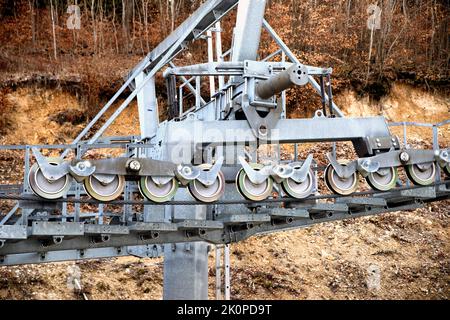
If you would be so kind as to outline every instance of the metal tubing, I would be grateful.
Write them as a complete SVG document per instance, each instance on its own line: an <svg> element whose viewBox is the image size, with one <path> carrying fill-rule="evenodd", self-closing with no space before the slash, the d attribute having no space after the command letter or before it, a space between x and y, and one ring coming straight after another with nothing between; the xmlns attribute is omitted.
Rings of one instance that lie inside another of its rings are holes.
<svg viewBox="0 0 450 320"><path fill-rule="evenodd" d="M297 143L318 142L351 141L367 137L386 137L390 136L390 131L383 117L357 118L326 118L303 119L280 119L272 130L268 133L267 138L274 143ZM216 145L235 144L253 143L257 140L251 128L246 120L230 120L226 121L191 121L169 122L166 128L166 143L180 151L179 147L185 147L189 144L212 144Z"/></svg>
<svg viewBox="0 0 450 320"><path fill-rule="evenodd" d="M116 100L120 95L130 84L140 72L144 69L143 66L135 70L132 76L127 79L127 80L116 93L108 102L97 114L91 121L73 141L72 144L75 144L79 142L88 132L95 124L100 118L109 108ZM62 157L66 156L70 149L66 149L61 156Z"/></svg>
<svg viewBox="0 0 450 320"><path fill-rule="evenodd" d="M231 284L230 275L230 257L229 244L226 244L224 247L224 255L225 279L225 300L230 300L230 282Z"/></svg>
<svg viewBox="0 0 450 320"><path fill-rule="evenodd" d="M16 203L16 204L8 213L0 222L0 226L5 224L10 218L19 208L19 202Z"/></svg>
<svg viewBox="0 0 450 320"><path fill-rule="evenodd" d="M191 79L187 79L186 77L182 76L180 76L180 77L183 82L183 84L179 86L181 87L180 88L184 87L182 86L187 86L190 91L194 94L195 94L195 89L190 83ZM173 68L177 68L175 64L171 61L170 60L169 65ZM202 104L206 104L206 101L202 98L201 97L201 102Z"/></svg>
<svg viewBox="0 0 450 320"><path fill-rule="evenodd" d="M260 42L261 30L263 22L266 3L266 0L240 0L238 6L236 25L234 31L232 54L232 61L256 60Z"/></svg>
<svg viewBox="0 0 450 320"><path fill-rule="evenodd" d="M215 27L216 31L215 32L215 42L217 62L223 62L222 49L221 25L220 21L217 21ZM218 81L219 81L219 85L218 89L219 91L223 89L224 83L224 78L223 76L219 76Z"/></svg>
<svg viewBox="0 0 450 320"><path fill-rule="evenodd" d="M208 58L208 62L210 63L214 62L214 57L213 42L213 38L211 30L208 30L207 33ZM216 93L215 84L215 80L214 76L210 76L209 78L210 96L211 97L213 97Z"/></svg>
<svg viewBox="0 0 450 320"><path fill-rule="evenodd" d="M261 81L256 85L256 92L260 98L264 99L268 99L277 94L294 86L302 85L306 76L303 72L304 72L302 65L295 64L286 70L279 73L272 77L267 80Z"/></svg>
<svg viewBox="0 0 450 320"><path fill-rule="evenodd" d="M215 276L216 296L216 300L222 300L222 285L221 287L222 282L221 267L222 245L216 245L215 248L216 248L215 253L215 270L216 274Z"/></svg>
<svg viewBox="0 0 450 320"><path fill-rule="evenodd" d="M156 95L155 84L155 79L153 76L146 84L143 89L137 95L137 99L139 115L140 130L141 134L141 139L147 139L155 135L158 128L159 121L158 112L158 107ZM143 82L145 77L145 73L140 73L135 79L137 85L139 85Z"/></svg>
<svg viewBox="0 0 450 320"><path fill-rule="evenodd" d="M149 80L153 78L160 69L162 67L167 63L169 59L174 53L177 49L178 45L180 45L183 41L184 37L180 37L176 43L169 49L161 59L147 75L137 87L127 98L120 106L115 112L97 132L89 141L88 144L92 144L96 142L99 137L104 133L109 126L121 113L129 104L144 87Z"/></svg>
<svg viewBox="0 0 450 320"><path fill-rule="evenodd" d="M265 19L263 22L263 27L267 30L274 40L286 54L292 62L299 64L300 64L300 62L297 58L283 41L277 34ZM309 82L318 93L321 93L320 86L317 82L313 77L314 76L309 75ZM333 109L337 116L342 117L346 117L343 113L339 108L333 101L332 104ZM329 101L328 95L324 95L327 102Z"/></svg>

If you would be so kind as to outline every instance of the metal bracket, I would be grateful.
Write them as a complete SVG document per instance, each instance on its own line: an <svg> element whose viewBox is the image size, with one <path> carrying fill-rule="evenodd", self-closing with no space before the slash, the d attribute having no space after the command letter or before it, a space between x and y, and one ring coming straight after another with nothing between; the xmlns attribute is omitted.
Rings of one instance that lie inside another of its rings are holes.
<svg viewBox="0 0 450 320"><path fill-rule="evenodd" d="M53 165L49 163L47 159L41 154L37 148L31 148L33 154L37 162L42 173L46 179L51 180L58 180L69 172L69 163L65 162L61 159L59 165Z"/></svg>
<svg viewBox="0 0 450 320"><path fill-rule="evenodd" d="M222 17L224 13L223 11L218 10L214 10L211 12L213 12L215 19L220 19L220 17Z"/></svg>
<svg viewBox="0 0 450 320"><path fill-rule="evenodd" d="M450 162L450 154L448 150L442 150L440 153L439 150L436 150L435 152L435 156L436 160L438 163L442 168L449 164Z"/></svg>
<svg viewBox="0 0 450 320"><path fill-rule="evenodd" d="M441 166L447 164L450 160L448 152L444 149L442 152L430 150L410 149L405 150L398 150L382 153L375 156L357 159L357 169L363 176L367 176L367 174L375 172L382 174L382 168L400 167L399 166L415 164L419 169L424 170L429 169L435 159Z"/></svg>
<svg viewBox="0 0 450 320"><path fill-rule="evenodd" d="M283 180L291 178L297 183L304 182L310 169L313 160L313 156L311 153L303 163L296 162L288 165L267 165L262 168L258 170L253 169L247 162L244 157L237 157L247 175L250 181L255 184L262 184L270 175L277 183L281 183Z"/></svg>
<svg viewBox="0 0 450 320"><path fill-rule="evenodd" d="M244 94L242 98L242 109L246 116L248 122L250 126L253 130L254 135L258 138L262 140L268 140L270 136L270 130L275 127L280 119L282 111L282 107L278 104L276 108L272 109L268 113L264 118L259 115L255 107L251 106L248 94Z"/></svg>
<svg viewBox="0 0 450 320"><path fill-rule="evenodd" d="M374 160L370 158L366 158L368 159L358 159L357 162L357 170L365 177L366 177L371 173L378 172L379 174L384 176L384 169L380 170L380 162ZM390 171L386 170L386 174Z"/></svg>
<svg viewBox="0 0 450 320"><path fill-rule="evenodd" d="M266 166L259 170L254 169L246 162L245 158L241 156L242 157L238 157L238 159L242 166L250 181L255 184L260 184L264 182L268 177L272 175L273 171L273 167L272 165Z"/></svg>
<svg viewBox="0 0 450 320"><path fill-rule="evenodd" d="M115 176L116 175L100 174L93 174L93 177L99 181L100 183L104 184L108 184L112 182L114 180Z"/></svg>
<svg viewBox="0 0 450 320"><path fill-rule="evenodd" d="M208 171L202 170L200 168L200 173L198 177L196 179L204 185L209 186L213 185L217 178L223 164L224 158L225 157L220 157L215 163Z"/></svg>
<svg viewBox="0 0 450 320"><path fill-rule="evenodd" d="M197 167L189 165L179 165L175 173L178 179L184 185L188 184L189 182L194 180L198 178L200 176L200 172L201 170Z"/></svg>
<svg viewBox="0 0 450 320"><path fill-rule="evenodd" d="M341 178L348 178L352 176L356 171L357 169L357 161L353 161L345 165L345 166L340 164L337 160L332 154L333 153L327 153L327 157L330 163L335 170L337 175Z"/></svg>
<svg viewBox="0 0 450 320"><path fill-rule="evenodd" d="M276 165L272 167L272 171L271 175L277 183L281 183L284 180L290 178L294 173L295 168L290 165Z"/></svg>
<svg viewBox="0 0 450 320"><path fill-rule="evenodd" d="M311 153L307 158L303 163L303 164L296 162L298 163L291 163L290 166L292 166L294 170L293 174L289 177L295 181L295 182L300 183L305 181L308 173L312 164L313 159L313 155Z"/></svg>
<svg viewBox="0 0 450 320"><path fill-rule="evenodd" d="M203 31L203 30L198 29L194 29L193 28L192 33L196 39L200 37L202 35Z"/></svg>
<svg viewBox="0 0 450 320"><path fill-rule="evenodd" d="M206 186L211 186L215 182L222 167L224 159L224 157L219 157L216 161L212 167L209 170L205 170L199 166L183 165L178 166L175 174L182 184L185 185L189 183L190 181L197 180Z"/></svg>
<svg viewBox="0 0 450 320"><path fill-rule="evenodd" d="M81 161L77 163L74 165L70 165L68 171L69 169L70 174L74 177L77 182L81 182L82 181L87 177L91 175L95 172L96 168L96 167L92 165L90 161L86 160L87 161Z"/></svg>

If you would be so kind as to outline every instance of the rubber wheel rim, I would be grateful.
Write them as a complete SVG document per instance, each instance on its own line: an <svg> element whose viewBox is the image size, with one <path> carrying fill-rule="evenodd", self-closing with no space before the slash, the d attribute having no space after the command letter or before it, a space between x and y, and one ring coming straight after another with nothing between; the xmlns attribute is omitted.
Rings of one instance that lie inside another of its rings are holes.
<svg viewBox="0 0 450 320"><path fill-rule="evenodd" d="M37 175L41 170L37 162L31 166L28 175L28 183L33 193L40 197L45 199L52 200L61 198L66 195L70 188L73 179L70 175L66 174L66 175L60 178L61 179L65 178L64 185L56 192L49 193L42 189L37 182ZM50 164L54 164L56 165L62 163L62 160L59 158L47 158L47 160ZM58 179L54 181L58 181Z"/></svg>
<svg viewBox="0 0 450 320"><path fill-rule="evenodd" d="M215 202L221 198L225 191L225 178L222 172L220 170L216 180L219 184L219 187L215 193L211 196L207 197L202 195L197 191L196 184L202 184L198 180L194 180L190 182L189 181L188 187L189 193L197 200L204 203L211 203ZM202 169L208 169L212 167L212 165L210 164L204 164L200 165L201 170Z"/></svg>
<svg viewBox="0 0 450 320"><path fill-rule="evenodd" d="M449 178L450 176L450 164L447 164L443 169L445 173Z"/></svg>
<svg viewBox="0 0 450 320"><path fill-rule="evenodd" d="M345 190L343 189L338 188L338 186L334 183L332 178L335 171L332 165L330 163L325 170L324 176L325 178L325 182L327 186L333 193L341 195L346 196L350 195L356 191L359 185L358 175L356 171L352 176L354 177L354 182L351 187ZM348 163L346 162L341 161L340 164L345 166Z"/></svg>
<svg viewBox="0 0 450 320"><path fill-rule="evenodd" d="M310 170L307 175L307 179L309 179L309 181L310 187L302 194L300 194L295 191L289 186L289 182L292 181L293 183L297 183L291 179L285 179L282 183L281 185L284 192L289 196L296 199L304 199L311 195L313 191L315 183L314 182L314 173ZM303 183L307 182L305 180Z"/></svg>
<svg viewBox="0 0 450 320"><path fill-rule="evenodd" d="M420 170L415 168L418 166L414 164L406 166L406 173L409 180L415 185L422 186L426 186L431 184L435 181L436 173L436 166L434 162L431 164L433 171L432 175L429 178L425 179L418 177L415 170Z"/></svg>
<svg viewBox="0 0 450 320"><path fill-rule="evenodd" d="M245 180L247 176L247 175L244 169L241 169L238 174L236 178L236 184L239 192L245 199L258 202L266 199L271 195L273 188L273 179L269 176L266 181L267 185L265 189L261 194L257 195L252 194L247 191L244 186L245 186ZM252 163L254 164L248 164L254 169L260 169L264 167L264 165L260 164L256 164Z"/></svg>
<svg viewBox="0 0 450 320"><path fill-rule="evenodd" d="M394 188L398 179L398 172L397 168L389 168L393 173L392 178L388 184L384 185L381 184L375 180L374 175L377 172L373 173L369 173L369 174L366 178L366 180L370 187L375 190L380 191L388 191Z"/></svg>
<svg viewBox="0 0 450 320"><path fill-rule="evenodd" d="M179 185L177 179L173 178L166 184L172 183L170 190L167 194L163 196L159 196L152 193L148 188L148 180L151 180L151 177L150 177L145 176L140 179L138 184L141 194L147 199L156 203L163 203L172 200L176 193Z"/></svg>
<svg viewBox="0 0 450 320"><path fill-rule="evenodd" d="M118 185L115 191L112 193L108 195L102 195L95 191L92 185L91 179L95 179L96 178L91 175L84 180L84 187L87 194L91 197L102 202L107 202L112 201L118 198L123 192L125 185L125 180L124 176L118 175L115 176L118 178Z"/></svg>

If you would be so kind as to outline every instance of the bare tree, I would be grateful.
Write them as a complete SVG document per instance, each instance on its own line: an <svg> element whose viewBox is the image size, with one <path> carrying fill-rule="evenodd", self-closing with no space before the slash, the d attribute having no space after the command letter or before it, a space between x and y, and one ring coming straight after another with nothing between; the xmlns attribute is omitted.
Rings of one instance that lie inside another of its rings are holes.
<svg viewBox="0 0 450 320"><path fill-rule="evenodd" d="M114 32L115 46L117 55L119 52L119 48L117 34L117 30L115 22L116 22L116 11L115 0L113 0L113 14L112 21Z"/></svg>
<svg viewBox="0 0 450 320"><path fill-rule="evenodd" d="M123 33L125 40L125 51L128 53L130 49L130 45L131 39L130 35L131 31L131 26L133 14L132 9L133 11L133 0L122 0L122 27Z"/></svg>
<svg viewBox="0 0 450 320"><path fill-rule="evenodd" d="M57 49L56 36L55 19L55 15L56 15L53 4L53 0L50 0L51 12L52 30L53 37L53 41L54 57L56 61L57 59Z"/></svg>
<svg viewBox="0 0 450 320"><path fill-rule="evenodd" d="M95 3L95 0L91 0L91 5L90 9L91 15L93 32L94 50L94 55L97 51L97 29L96 24L94 7Z"/></svg>
<svg viewBox="0 0 450 320"><path fill-rule="evenodd" d="M29 0L28 2L30 10L31 21L32 37L32 42L33 48L35 48L36 42L36 21L35 4L35 0Z"/></svg>

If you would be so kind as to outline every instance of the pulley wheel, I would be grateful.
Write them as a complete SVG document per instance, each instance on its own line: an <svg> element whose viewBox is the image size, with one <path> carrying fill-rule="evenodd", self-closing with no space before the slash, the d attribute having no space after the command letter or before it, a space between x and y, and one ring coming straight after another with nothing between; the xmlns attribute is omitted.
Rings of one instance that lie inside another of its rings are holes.
<svg viewBox="0 0 450 320"><path fill-rule="evenodd" d="M415 185L424 186L432 184L435 180L436 172L436 166L434 162L432 163L428 163L432 165L428 168L421 167L420 165L416 164L414 164L406 166L406 172L408 177Z"/></svg>
<svg viewBox="0 0 450 320"><path fill-rule="evenodd" d="M446 175L450 177L450 164L447 164L443 169Z"/></svg>
<svg viewBox="0 0 450 320"><path fill-rule="evenodd" d="M350 177L346 178L342 178L338 176L333 166L330 163L325 170L324 177L325 175L325 181L328 188L333 192L340 195L349 195L353 193L357 190L359 182L358 179L358 172L353 173ZM341 165L346 166L346 162L340 162Z"/></svg>
<svg viewBox="0 0 450 320"><path fill-rule="evenodd" d="M37 162L32 165L30 169L28 177L29 184L33 192L37 195L45 199L57 199L63 197L67 193L70 188L71 184L73 178L67 174L60 178L55 180L52 180L45 178ZM58 158L48 158L47 160L50 164L55 166L61 163L63 161Z"/></svg>
<svg viewBox="0 0 450 320"><path fill-rule="evenodd" d="M223 194L225 190L225 178L222 172L220 171L216 179L212 185L208 186L204 185L199 181L195 179L188 184L188 189L192 196L197 200L201 202L207 203L211 203L217 201ZM205 171L211 170L212 164L203 164L198 167Z"/></svg>
<svg viewBox="0 0 450 320"><path fill-rule="evenodd" d="M242 196L248 200L255 201L263 201L271 195L273 187L273 180L270 176L263 182L259 184L252 183L248 177L244 169L241 169L238 174L236 181L238 189ZM248 165L250 165L253 169L258 170L262 169L265 165L252 163Z"/></svg>
<svg viewBox="0 0 450 320"><path fill-rule="evenodd" d="M375 190L382 191L388 191L394 188L398 179L398 172L396 167L389 168L384 168L380 169L376 172L370 173L366 178L367 183Z"/></svg>
<svg viewBox="0 0 450 320"><path fill-rule="evenodd" d="M285 179L282 183L282 187L284 192L292 198L301 199L307 198L313 192L315 185L315 177L313 171L309 170L306 177L305 181L298 183L291 178Z"/></svg>
<svg viewBox="0 0 450 320"><path fill-rule="evenodd" d="M142 195L149 200L158 203L162 203L170 201L175 195L178 189L178 182L174 177L168 182L164 184L158 184L154 182L152 178L148 176L143 176L139 181L139 188Z"/></svg>
<svg viewBox="0 0 450 320"><path fill-rule="evenodd" d="M98 180L95 176L96 175L92 175L84 180L84 186L87 193L93 198L100 201L105 202L112 201L118 198L122 193L124 189L125 185L125 180L124 176L115 175L113 180L108 183L104 183Z"/></svg>

